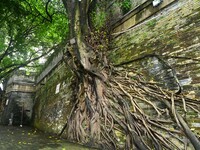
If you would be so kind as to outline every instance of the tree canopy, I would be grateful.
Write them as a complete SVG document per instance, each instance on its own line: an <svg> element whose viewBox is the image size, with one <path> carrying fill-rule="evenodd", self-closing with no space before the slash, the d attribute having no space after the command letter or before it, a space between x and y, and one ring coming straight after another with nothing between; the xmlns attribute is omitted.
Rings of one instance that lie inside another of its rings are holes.
<svg viewBox="0 0 200 150"><path fill-rule="evenodd" d="M62 4L59 0L24 0L2 0L0 3L0 22L1 20L0 29L0 80L6 76L11 72L16 69L27 66L36 69L39 64L39 58L44 57L48 57L52 52L57 51L56 47L66 38L68 31L68 20L66 16L66 12Z"/></svg>

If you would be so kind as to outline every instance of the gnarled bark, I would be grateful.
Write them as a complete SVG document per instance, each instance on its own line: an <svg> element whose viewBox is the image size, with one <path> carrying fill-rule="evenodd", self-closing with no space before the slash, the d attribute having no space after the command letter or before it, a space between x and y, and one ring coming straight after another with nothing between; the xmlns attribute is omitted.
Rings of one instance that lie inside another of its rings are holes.
<svg viewBox="0 0 200 150"><path fill-rule="evenodd" d="M88 22L88 12L90 0L62 0L67 10L70 23L70 34L71 42L67 49L70 57L65 60L76 74L76 78L74 81L77 86L74 90L75 100L74 105L68 120L61 133L62 134L65 130L67 133L68 139L93 146L102 147L106 149L118 149L122 148L129 149L184 149L185 143L182 137L189 138L194 147L198 149L200 144L196 136L192 133L176 110L176 106L182 104L182 97L184 97L184 108L190 107L192 105L195 111L199 112L198 107L199 101L192 101L182 95L173 95L173 98L170 92L161 89L153 83L148 83L143 80L143 76L134 71L134 68L130 68L126 66L118 67L114 67L110 64L108 64L105 52L97 51L92 45L93 43L85 37L90 36ZM151 115L140 105L141 103L149 106L155 114ZM164 108L158 105L158 103L167 106ZM133 72L134 75L129 76L128 72ZM178 141L178 144L173 141Z"/></svg>

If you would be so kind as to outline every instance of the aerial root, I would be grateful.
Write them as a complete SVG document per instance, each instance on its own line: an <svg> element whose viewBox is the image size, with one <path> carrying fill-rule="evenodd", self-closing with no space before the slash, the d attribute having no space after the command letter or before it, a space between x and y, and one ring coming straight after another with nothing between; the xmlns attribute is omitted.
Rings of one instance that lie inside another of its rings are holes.
<svg viewBox="0 0 200 150"><path fill-rule="evenodd" d="M181 108L185 114L189 109L198 112L200 101L190 99L183 95L176 95L171 92L161 88L154 84L144 81L142 75L136 75L133 79L128 76L127 71L123 70L118 71L112 70L113 78L109 78L107 84L96 77L92 77L97 84L91 84L86 78L84 81L85 86L79 86L79 91L83 91L82 88L87 92L86 97L84 93L77 95L77 100L69 117L66 128L70 138L82 142L89 143L95 140L94 144L103 146L106 149L117 149L122 147L130 149L132 148L145 149L171 149L169 150L178 149L184 149L186 146L183 139L188 138L195 148L199 148L199 142L196 136L191 131L181 116L177 111L177 107Z"/></svg>

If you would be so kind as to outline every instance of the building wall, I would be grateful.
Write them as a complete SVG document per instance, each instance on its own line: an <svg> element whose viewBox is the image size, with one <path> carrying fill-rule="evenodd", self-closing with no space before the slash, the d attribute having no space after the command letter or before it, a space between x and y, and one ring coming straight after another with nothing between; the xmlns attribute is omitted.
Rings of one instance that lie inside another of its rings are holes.
<svg viewBox="0 0 200 150"><path fill-rule="evenodd" d="M12 119L12 124L15 125L28 125L31 123L32 115L33 102L34 98L34 93L27 93L15 91L16 92L11 92L7 94L7 98L5 103L4 110L2 116L2 122L3 124L8 125L9 123L9 119Z"/></svg>
<svg viewBox="0 0 200 150"><path fill-rule="evenodd" d="M106 9L108 14L109 20L110 23L114 25L119 19L123 18L124 15L128 13L132 10L133 10L138 7L142 4L143 4L149 0L123 0L125 1L117 0L111 0L113 1L108 1L107 3L107 7ZM153 2L148 2L151 3ZM125 7L125 11L124 9Z"/></svg>
<svg viewBox="0 0 200 150"><path fill-rule="evenodd" d="M2 101L2 109L1 120L2 124L10 124L9 119L11 119L13 125L22 125L26 124L27 125L31 123L32 115L32 110L34 102L35 90L35 74L26 75L25 71L18 70L18 71L13 72L13 73L8 79L5 84L5 95Z"/></svg>
<svg viewBox="0 0 200 150"><path fill-rule="evenodd" d="M153 11L152 3L148 2L148 5L152 11L147 11L149 14L138 22L130 22L127 28L123 24L123 31L119 21L117 26L119 30L113 29L113 37L109 56L111 60L115 65L142 57L151 54L155 54L162 58L165 63L170 65L167 67L163 67L163 63L157 60L157 57L151 57L144 59L139 59L142 61L135 61L130 64L145 74L148 80L158 80L162 83L165 83L164 77L169 76L164 70L164 73L159 75L159 77L155 77L156 72L155 68L159 68L161 72L162 69L169 70L169 67L175 68L176 75L183 88L183 90L189 97L198 98L199 94L199 85L200 79L199 65L200 53L198 53L200 44L199 29L200 18L199 9L199 2L196 0L184 1L186 0L164 0L164 3L157 7ZM71 85L73 77L73 73L69 71L70 69L61 61L60 57L56 57L55 60L60 60L53 64L53 68L50 63L49 69L45 69L37 79L36 94L34 109L34 126L47 132L60 133L67 120L72 107L71 100L73 95L72 90L73 86ZM120 14L118 7L113 4L108 9L113 9L111 17L116 19L114 15ZM170 82L176 83L172 75L166 80L170 81L169 84L163 85L174 90L172 86L177 87L177 84L170 84ZM198 123L199 119L197 114L191 112L188 117L192 116L198 119L196 120L192 120ZM138 16L136 12L145 13L142 8L136 11L131 11ZM145 9L147 9L145 4Z"/></svg>
<svg viewBox="0 0 200 150"><path fill-rule="evenodd" d="M178 79L179 84L182 86L182 91L187 97L199 99L200 97L200 1L196 0L180 0L172 3L165 8L160 11L156 13L151 15L143 21L137 24L133 24L136 22L129 22L128 26L127 28L123 22L121 27L119 23L118 25L119 28L113 32L113 39L111 49L109 56L112 62L116 65L125 64L125 62L132 62L127 64L134 67L135 69L146 74L146 78L150 81L157 81L163 84L164 87L174 90L171 88L178 85L170 85L169 80L165 80L167 75L168 77L170 76L166 72L170 70L174 69L175 75ZM188 122L191 122L191 127L195 127L199 128L200 116L196 113L190 112L186 115L188 115ZM163 61L166 67L166 63L169 68L163 68ZM192 122L196 122L198 124L192 124Z"/></svg>
<svg viewBox="0 0 200 150"><path fill-rule="evenodd" d="M34 126L44 131L58 134L59 133L60 133L67 120L69 114L70 114L71 107L72 89L70 88L74 87L71 84L73 78L72 77L73 75L67 67L63 62L61 62L44 78L38 83L37 84L36 95L35 99L34 112L34 117L33 122Z"/></svg>
<svg viewBox="0 0 200 150"><path fill-rule="evenodd" d="M150 54L156 54L160 56L174 68L175 68L178 75L179 80L182 82L188 80L188 83L183 84L185 91L189 89L188 93L193 93L194 98L200 95L199 91L200 81L200 76L199 63L200 55L199 51L200 45L200 25L199 1L194 0L186 1L180 0L179 3L170 10L164 11L156 16L141 24L134 27L119 35L114 37L113 42L112 50L110 54L110 58L115 64L119 64L125 62ZM192 91L196 91L194 94Z"/></svg>

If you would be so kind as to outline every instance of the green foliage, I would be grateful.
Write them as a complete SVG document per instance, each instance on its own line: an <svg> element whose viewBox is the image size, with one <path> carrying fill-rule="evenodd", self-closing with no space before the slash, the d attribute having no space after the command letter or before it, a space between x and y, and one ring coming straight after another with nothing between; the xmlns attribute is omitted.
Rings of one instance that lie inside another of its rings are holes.
<svg viewBox="0 0 200 150"><path fill-rule="evenodd" d="M124 14L125 14L131 10L131 0L120 0L119 4L123 13Z"/></svg>
<svg viewBox="0 0 200 150"><path fill-rule="evenodd" d="M156 22L156 19L152 19L154 20L149 20L151 21L147 22L147 26L150 26L148 27L153 28L156 24L157 20Z"/></svg>
<svg viewBox="0 0 200 150"><path fill-rule="evenodd" d="M106 19L107 15L105 11L101 10L100 10L97 12L93 11L91 14L92 19L92 23L93 23L95 29L99 29L103 27L105 25L106 21Z"/></svg>
<svg viewBox="0 0 200 150"><path fill-rule="evenodd" d="M92 45L93 49L96 49L94 50L100 53L101 52L107 52L108 48L109 39L108 36L108 32L107 32L103 30L97 30L93 32L89 32L91 33L89 35L85 37L85 41L87 41L90 45L91 47Z"/></svg>
<svg viewBox="0 0 200 150"><path fill-rule="evenodd" d="M89 14L92 25L92 28L93 26L96 30L100 30L105 27L107 22L107 19L108 15L107 17L106 6L106 2L102 2L100 3L96 3L93 7Z"/></svg>
<svg viewBox="0 0 200 150"><path fill-rule="evenodd" d="M9 74L12 70L29 65L34 66L38 66L38 59L44 56L48 57L47 53L48 54L55 50L50 48L57 45L66 38L66 36L68 33L68 20L66 16L64 7L62 3L58 0L50 1L45 0L43 1L27 0L23 1L19 0L1 0L0 5L0 22L1 20L0 29L0 79Z"/></svg>

